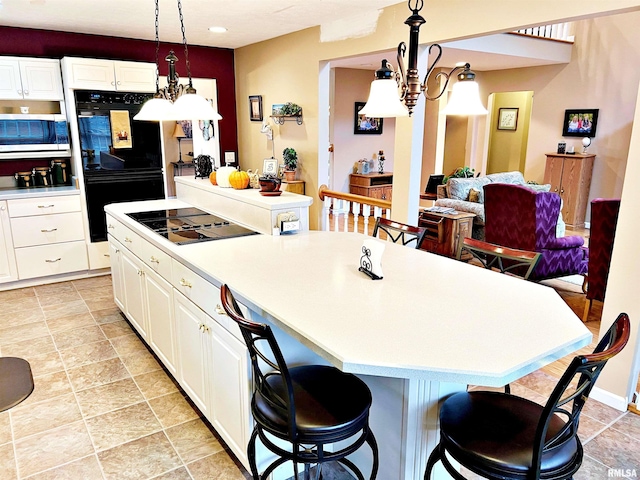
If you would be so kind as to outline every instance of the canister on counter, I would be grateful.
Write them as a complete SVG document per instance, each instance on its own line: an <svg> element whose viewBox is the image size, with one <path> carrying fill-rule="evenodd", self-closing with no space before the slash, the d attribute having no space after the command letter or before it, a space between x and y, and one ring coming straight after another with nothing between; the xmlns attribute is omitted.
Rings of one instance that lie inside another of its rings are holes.
<svg viewBox="0 0 640 480"><path fill-rule="evenodd" d="M33 184L36 186L51 186L52 184L51 171L49 167L34 167L33 172Z"/></svg>
<svg viewBox="0 0 640 480"><path fill-rule="evenodd" d="M21 172L15 172L14 177L17 183L17 187L22 188L28 188L33 186L33 175L31 171L25 171Z"/></svg>
<svg viewBox="0 0 640 480"><path fill-rule="evenodd" d="M51 169L52 185L67 185L67 179L66 164L63 160L53 159L51 165Z"/></svg>

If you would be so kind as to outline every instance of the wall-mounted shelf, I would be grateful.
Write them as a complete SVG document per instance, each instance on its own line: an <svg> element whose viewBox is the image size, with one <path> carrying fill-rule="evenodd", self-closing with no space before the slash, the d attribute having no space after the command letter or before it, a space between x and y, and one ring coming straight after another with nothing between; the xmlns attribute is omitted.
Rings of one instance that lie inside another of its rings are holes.
<svg viewBox="0 0 640 480"><path fill-rule="evenodd" d="M271 115L270 118L272 118L275 124L284 125L285 121L291 121L295 120L298 125L302 125L303 121L303 115L301 110L300 113L293 115Z"/></svg>

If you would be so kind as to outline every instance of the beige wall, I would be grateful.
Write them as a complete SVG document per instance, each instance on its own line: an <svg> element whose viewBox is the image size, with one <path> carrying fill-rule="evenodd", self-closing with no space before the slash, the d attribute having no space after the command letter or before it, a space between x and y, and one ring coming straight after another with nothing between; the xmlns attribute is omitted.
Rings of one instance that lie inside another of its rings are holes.
<svg viewBox="0 0 640 480"><path fill-rule="evenodd" d="M395 133L395 119L389 118L383 120L383 131L381 135L354 134L354 102L366 102L373 77L372 71L364 70L337 68L335 72L335 84L340 87L335 89L335 94L332 113L333 119L333 142L334 146L333 169L333 182L332 189L345 192L349 192L349 178L354 162L362 158L370 159L382 149L385 154L384 168L386 172L393 172Z"/></svg>

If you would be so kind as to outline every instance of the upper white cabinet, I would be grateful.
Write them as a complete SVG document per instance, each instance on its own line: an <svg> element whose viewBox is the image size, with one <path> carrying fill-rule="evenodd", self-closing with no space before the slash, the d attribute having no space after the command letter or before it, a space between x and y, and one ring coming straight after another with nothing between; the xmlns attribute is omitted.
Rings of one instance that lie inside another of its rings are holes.
<svg viewBox="0 0 640 480"><path fill-rule="evenodd" d="M76 89L90 89L106 91L143 92L156 92L156 65L152 63L120 61L72 57L63 57L62 66L65 87Z"/></svg>
<svg viewBox="0 0 640 480"><path fill-rule="evenodd" d="M63 100L63 94L60 61L53 59L21 58L14 57L0 57L0 99L7 100L44 100L59 101Z"/></svg>

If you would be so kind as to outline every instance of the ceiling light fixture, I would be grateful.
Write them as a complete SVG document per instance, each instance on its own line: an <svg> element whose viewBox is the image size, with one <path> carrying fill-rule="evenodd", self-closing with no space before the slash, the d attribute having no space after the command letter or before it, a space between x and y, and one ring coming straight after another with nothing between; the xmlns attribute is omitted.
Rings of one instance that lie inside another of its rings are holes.
<svg viewBox="0 0 640 480"><path fill-rule="evenodd" d="M169 72L167 77L168 85L162 89L159 88L159 0L155 0L155 30L156 52L156 93L153 98L144 103L139 113L134 116L134 120L162 121L179 120L218 120L222 118L207 99L197 94L192 82L181 0L177 0L178 10L184 48L185 60L188 78L188 86L179 83L179 76L176 71L176 64L178 58L172 49L165 58L169 65Z"/></svg>
<svg viewBox="0 0 640 480"><path fill-rule="evenodd" d="M421 84L417 64L420 26L427 21L418 13L423 8L424 0L408 0L407 4L412 13L404 23L410 27L410 34L408 54L408 69L405 69L403 60L407 47L403 41L399 44L397 53L398 71L394 71L392 66L384 59L380 68L375 73L376 79L372 82L369 98L365 106L359 112L369 117L395 117L411 115L421 93L424 93L426 99L433 101L439 99L445 92L451 76L457 72L458 82L454 86L449 103L442 112L449 115L482 115L488 113L480 101L478 85L475 81L475 74L468 63L456 65L449 73L441 71L436 74L435 79L445 80L436 96L429 96L427 84L430 76L442 55L442 47L436 43L429 46L429 56L434 50L437 54L432 64L428 65L427 72Z"/></svg>
<svg viewBox="0 0 640 480"><path fill-rule="evenodd" d="M213 33L223 33L227 32L227 28L220 26L210 26L208 30Z"/></svg>

